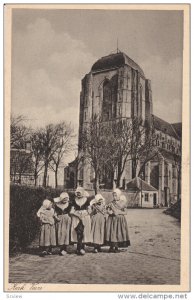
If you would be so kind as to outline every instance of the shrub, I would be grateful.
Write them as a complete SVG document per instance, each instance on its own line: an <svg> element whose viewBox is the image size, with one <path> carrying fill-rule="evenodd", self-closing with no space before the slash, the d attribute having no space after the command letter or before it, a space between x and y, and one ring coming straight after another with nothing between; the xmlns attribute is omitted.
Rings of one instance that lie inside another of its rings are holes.
<svg viewBox="0 0 194 300"><path fill-rule="evenodd" d="M34 187L26 186L11 184L10 189L10 207L9 242L9 246L10 254L14 252L20 251L29 245L34 239L37 235L39 231L39 222L38 218L36 214L41 205L43 200L47 198L52 199L55 197L59 196L62 191L61 189L57 189L38 187ZM70 200L71 200L73 196L73 192L69 192Z"/></svg>
<svg viewBox="0 0 194 300"><path fill-rule="evenodd" d="M176 202L170 207L165 210L164 213L170 215L174 217L180 221L181 221L181 201L178 201Z"/></svg>

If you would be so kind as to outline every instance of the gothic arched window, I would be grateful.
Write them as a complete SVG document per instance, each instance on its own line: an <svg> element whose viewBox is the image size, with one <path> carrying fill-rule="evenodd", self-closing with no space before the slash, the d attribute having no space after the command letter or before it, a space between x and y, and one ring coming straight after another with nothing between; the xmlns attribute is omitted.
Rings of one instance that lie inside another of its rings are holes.
<svg viewBox="0 0 194 300"><path fill-rule="evenodd" d="M103 87L103 98L102 113L102 117L103 121L106 121L111 120L111 119L116 117L116 109L117 95L118 83L118 79L117 75L116 75L112 77L111 80L106 79L104 82Z"/></svg>
<svg viewBox="0 0 194 300"><path fill-rule="evenodd" d="M103 121L106 121L110 119L111 115L110 116L111 110L111 93L110 84L109 80L105 80L104 84L103 85L103 100L102 111L102 115Z"/></svg>

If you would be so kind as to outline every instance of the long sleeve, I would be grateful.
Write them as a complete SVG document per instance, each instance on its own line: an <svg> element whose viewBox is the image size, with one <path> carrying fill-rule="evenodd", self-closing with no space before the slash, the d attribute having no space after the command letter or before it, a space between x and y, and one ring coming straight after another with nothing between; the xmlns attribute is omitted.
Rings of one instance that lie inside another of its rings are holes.
<svg viewBox="0 0 194 300"><path fill-rule="evenodd" d="M73 205L70 211L70 214L75 216L79 218L80 218L80 214L79 211L76 211L74 206Z"/></svg>

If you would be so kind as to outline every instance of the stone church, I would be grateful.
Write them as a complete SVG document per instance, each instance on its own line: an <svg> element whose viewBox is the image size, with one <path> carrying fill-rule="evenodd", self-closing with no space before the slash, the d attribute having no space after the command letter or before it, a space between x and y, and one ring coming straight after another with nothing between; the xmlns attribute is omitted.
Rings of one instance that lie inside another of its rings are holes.
<svg viewBox="0 0 194 300"><path fill-rule="evenodd" d="M172 202L176 201L180 194L181 166L180 167L181 149L181 123L171 124L154 115L153 112L153 104L151 82L146 76L140 66L124 53L118 52L101 58L93 64L91 70L82 80L82 89L80 95L79 140L85 123L90 121L94 114L100 116L103 121L109 121L121 118L133 118L138 117L150 124L154 126L156 138L156 145L159 151L159 159L154 159L146 164L142 179L158 191L158 203L165 206ZM93 189L93 179L91 167L86 165L78 169L78 159L68 165L64 171L64 183L66 188L73 188L77 185L83 186L87 189ZM127 189L127 183L132 180L132 167L130 161L126 165L121 180L120 185L124 190ZM106 188L106 183L102 183L104 188Z"/></svg>

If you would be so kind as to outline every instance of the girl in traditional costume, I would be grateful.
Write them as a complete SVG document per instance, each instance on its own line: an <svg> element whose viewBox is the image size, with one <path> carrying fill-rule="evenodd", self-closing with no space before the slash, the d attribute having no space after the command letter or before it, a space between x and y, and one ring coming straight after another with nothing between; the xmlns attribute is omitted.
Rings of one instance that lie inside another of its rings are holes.
<svg viewBox="0 0 194 300"><path fill-rule="evenodd" d="M97 194L94 200L92 200L90 204L92 209L91 218L91 229L92 239L92 243L94 246L94 252L97 253L101 251L101 247L104 243L105 225L106 209L105 204L105 200L102 196L101 194Z"/></svg>
<svg viewBox="0 0 194 300"><path fill-rule="evenodd" d="M125 195L121 195L121 191L119 189L115 189L113 192L113 200L107 207L107 212L109 216L108 217L106 227L106 243L111 246L110 247L109 252L119 252L119 247L128 247L130 244L127 222L125 215L127 214L126 210L126 206L127 202Z"/></svg>
<svg viewBox="0 0 194 300"><path fill-rule="evenodd" d="M52 203L51 201L46 199L47 200L44 200L42 205L40 209L38 210L37 215L39 217L41 224L40 234L39 243L40 248L42 251L40 255L44 256L48 254L52 254L52 247L57 245L56 244L55 224L55 221L59 221L52 207Z"/></svg>
<svg viewBox="0 0 194 300"><path fill-rule="evenodd" d="M71 218L70 214L71 206L69 201L69 197L68 193L64 192L60 194L60 197L56 198L54 198L55 206L55 212L59 220L56 224L56 237L57 245L60 246L60 255L64 256L67 252L66 253L67 247L68 244L69 246L70 238Z"/></svg>
<svg viewBox="0 0 194 300"><path fill-rule="evenodd" d="M85 253L85 244L87 243L91 243L92 239L91 238L91 223L90 212L91 214L90 200L86 197L88 197L88 193L81 187L78 187L75 192L75 196L76 196L72 204L72 207L70 213L72 217L71 230L71 242L77 244L77 254L80 255L84 255Z"/></svg>

